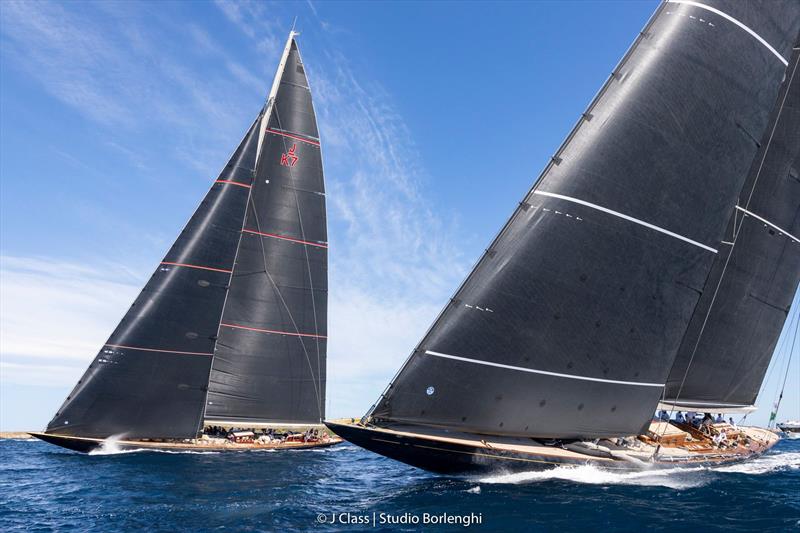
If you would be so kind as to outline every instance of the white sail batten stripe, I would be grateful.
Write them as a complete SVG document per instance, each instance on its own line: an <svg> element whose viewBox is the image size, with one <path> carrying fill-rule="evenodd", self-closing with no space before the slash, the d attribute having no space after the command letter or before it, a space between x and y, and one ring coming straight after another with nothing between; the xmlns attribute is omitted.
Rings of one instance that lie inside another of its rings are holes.
<svg viewBox="0 0 800 533"><path fill-rule="evenodd" d="M750 407L755 407L750 404L738 404L723 402L695 401L696 400L677 400L667 399L660 402L661 403L671 405L679 405L690 404L695 405L716 406L735 407L739 408Z"/></svg>
<svg viewBox="0 0 800 533"><path fill-rule="evenodd" d="M748 215L753 217L777 230L782 234L784 234L796 242L800 243L800 238L793 235L787 231L774 224L760 216L748 210L737 205L736 209Z"/></svg>
<svg viewBox="0 0 800 533"><path fill-rule="evenodd" d="M706 402L689 400L683 401L667 400L663 400L658 403L656 409L670 411L675 409L679 409L685 411L699 411L703 412L707 411L729 413L752 413L758 409L755 405L743 404L733 404L718 402Z"/></svg>
<svg viewBox="0 0 800 533"><path fill-rule="evenodd" d="M303 423L293 422L289 423L277 421L271 421L265 420L260 422L237 420L230 420L210 418L204 418L203 424L207 426L212 425L231 427L259 428L297 428L320 427L324 427L324 425L318 422L313 422Z"/></svg>
<svg viewBox="0 0 800 533"><path fill-rule="evenodd" d="M753 30L735 18L715 8L692 0L667 0L668 3L685 4L707 10L720 16L740 27L761 43L785 65L783 66L788 66L788 61L764 39Z"/></svg>
<svg viewBox="0 0 800 533"><path fill-rule="evenodd" d="M597 378L552 372L503 364L451 355L433 351L427 350L424 353L437 357L488 366L537 374L563 378L614 384L651 387L664 387L664 383L655 383L626 381Z"/></svg>
<svg viewBox="0 0 800 533"><path fill-rule="evenodd" d="M560 199L589 207L640 225L683 241L694 245L717 254L718 250L711 247L678 234L630 216L583 200L559 194L544 191L536 190L534 194Z"/></svg>

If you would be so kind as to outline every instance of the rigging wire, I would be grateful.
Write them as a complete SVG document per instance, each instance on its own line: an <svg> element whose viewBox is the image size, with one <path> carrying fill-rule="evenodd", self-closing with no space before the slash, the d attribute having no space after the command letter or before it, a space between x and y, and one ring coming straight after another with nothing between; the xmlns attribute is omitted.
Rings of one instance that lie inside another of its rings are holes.
<svg viewBox="0 0 800 533"><path fill-rule="evenodd" d="M791 366L794 350L800 331L800 321L797 321L791 347L789 353L786 369L782 385L773 409L770 415L768 427L774 427L774 426L780 406Z"/></svg>
<svg viewBox="0 0 800 533"><path fill-rule="evenodd" d="M786 334L782 335L779 344L773 353L777 354L774 364L771 364L766 377L759 390L758 396L761 396L766 390L768 383L769 383L776 368L781 368L785 358L791 355L785 349L790 336L789 333L792 329L794 323L800 318L799 314L796 312L789 318L786 330Z"/></svg>

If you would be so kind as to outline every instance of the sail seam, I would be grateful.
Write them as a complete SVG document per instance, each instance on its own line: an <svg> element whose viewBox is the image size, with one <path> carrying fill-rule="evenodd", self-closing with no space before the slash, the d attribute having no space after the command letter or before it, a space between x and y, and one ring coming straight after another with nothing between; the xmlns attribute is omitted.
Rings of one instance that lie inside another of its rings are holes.
<svg viewBox="0 0 800 533"><path fill-rule="evenodd" d="M180 351L174 350L158 349L138 347L130 346L126 345L110 344L106 344L103 346L113 348L130 349L134 350L151 352L168 353L187 355L213 356L213 353L201 352Z"/></svg>
<svg viewBox="0 0 800 533"><path fill-rule="evenodd" d="M760 216L742 207L737 205L736 209L744 213L753 217L777 230L782 234L784 234L796 242L800 243L800 238L795 236L783 229Z"/></svg>
<svg viewBox="0 0 800 533"><path fill-rule="evenodd" d="M589 207L640 225L683 241L694 245L717 254L718 250L689 238L633 217L586 201L571 197L554 193L537 190L533 194L551 197L575 203Z"/></svg>
<svg viewBox="0 0 800 533"><path fill-rule="evenodd" d="M226 323L222 323L221 326L258 332L293 336L302 337L307 337L327 339L327 336L320 335L307 333L293 332L287 332L285 331L256 328Z"/></svg>
<svg viewBox="0 0 800 533"><path fill-rule="evenodd" d="M788 66L788 60L786 59L764 39L760 35L743 23L731 16L713 7L691 0L667 0L668 3L683 4L689 5L707 10L720 16L740 27L757 40L782 62L784 66Z"/></svg>
<svg viewBox="0 0 800 533"><path fill-rule="evenodd" d="M457 356L426 350L426 354L438 357L500 368L538 374L556 377L613 384L653 387L663 387L664 383L637 382L588 377L547 371L509 365L487 361L468 358Z"/></svg>
<svg viewBox="0 0 800 533"><path fill-rule="evenodd" d="M306 245L318 247L327 249L329 245L321 243L317 243L303 240L274 234L261 232L247 229L243 229L242 232L247 233L255 234L256 235L289 241Z"/></svg>

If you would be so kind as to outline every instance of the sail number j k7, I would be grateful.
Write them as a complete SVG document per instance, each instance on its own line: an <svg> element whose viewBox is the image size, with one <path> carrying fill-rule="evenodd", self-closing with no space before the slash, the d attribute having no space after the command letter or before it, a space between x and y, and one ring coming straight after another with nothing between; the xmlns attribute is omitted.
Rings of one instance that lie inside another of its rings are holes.
<svg viewBox="0 0 800 533"><path fill-rule="evenodd" d="M294 167L299 159L299 158L295 153L296 148L296 144L293 144L291 148L287 152L282 154L280 164L283 166Z"/></svg>

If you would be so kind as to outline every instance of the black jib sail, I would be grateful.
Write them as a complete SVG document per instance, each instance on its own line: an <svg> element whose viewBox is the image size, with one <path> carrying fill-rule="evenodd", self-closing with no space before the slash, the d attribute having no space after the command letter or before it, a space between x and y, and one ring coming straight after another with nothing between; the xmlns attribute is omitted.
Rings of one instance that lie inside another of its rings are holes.
<svg viewBox="0 0 800 533"><path fill-rule="evenodd" d="M712 271L667 382L664 404L701 411L747 409L754 404L800 279L800 67L800 37L788 65L784 83L773 110L770 124L760 141L760 147L744 186L730 215L730 229L722 243Z"/></svg>
<svg viewBox="0 0 800 533"><path fill-rule="evenodd" d="M324 418L327 322L327 245L325 195L319 137L306 74L296 45L293 41L284 59L283 73L276 82L272 111L263 129L262 153L252 191L212 369L205 417L208 423L318 423Z"/></svg>
<svg viewBox="0 0 800 533"><path fill-rule="evenodd" d="M586 438L639 433L650 419L715 260L731 210L742 187L782 81L792 41L800 26L800 2L751 3L728 1L691 2L678 0L662 4L530 191L430 329L369 414L373 423L427 425L487 434L564 438Z"/></svg>
<svg viewBox="0 0 800 533"><path fill-rule="evenodd" d="M324 401L327 258L324 191L320 152L310 95L292 32L287 43L270 98L226 166L154 274L48 426L47 433L94 438L192 438L202 427L207 397L223 399L218 403L232 419L267 419L303 422L320 420ZM306 346L307 354L296 348L308 333L314 342Z"/></svg>

